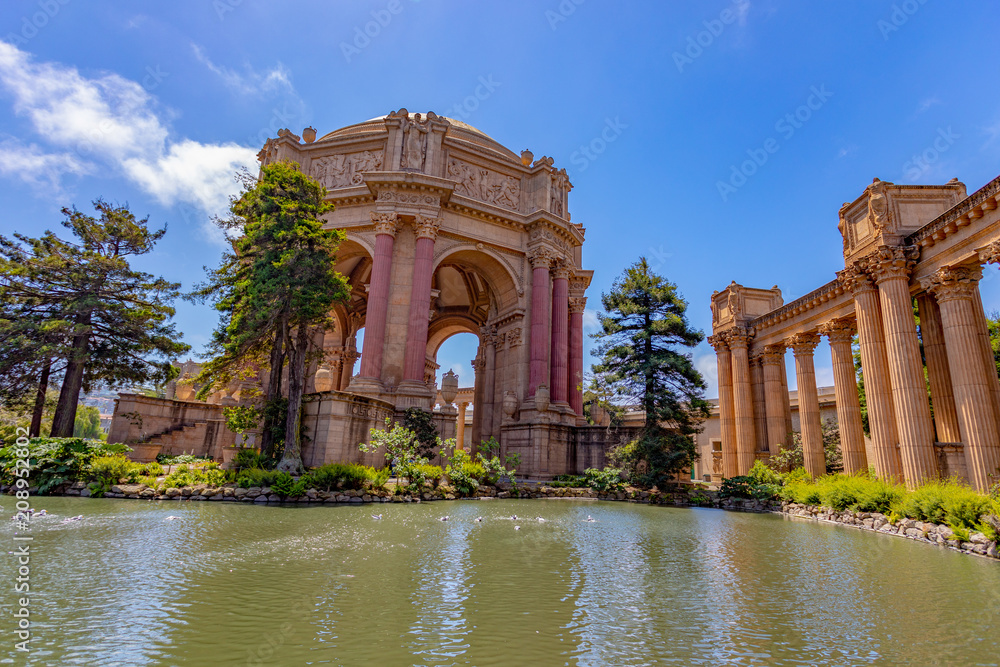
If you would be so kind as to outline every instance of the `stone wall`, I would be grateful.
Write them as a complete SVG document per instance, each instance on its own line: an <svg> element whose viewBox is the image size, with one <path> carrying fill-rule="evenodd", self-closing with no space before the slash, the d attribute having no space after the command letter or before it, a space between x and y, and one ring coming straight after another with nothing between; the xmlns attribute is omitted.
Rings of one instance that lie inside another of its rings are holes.
<svg viewBox="0 0 1000 667"><path fill-rule="evenodd" d="M185 401L157 398L121 392L116 402L108 437L108 443L131 443L148 442L162 445L162 453L173 455L189 453L199 456L220 457L222 447L234 444L236 436L225 428L222 406L196 401Z"/></svg>
<svg viewBox="0 0 1000 667"><path fill-rule="evenodd" d="M385 462L384 455L380 452L365 454L359 450L358 445L370 440L370 428L385 428L385 420L395 418L394 405L385 401L337 391L329 391L305 395L303 403L303 434L302 459L305 466L314 467L331 462L351 462L382 467Z"/></svg>

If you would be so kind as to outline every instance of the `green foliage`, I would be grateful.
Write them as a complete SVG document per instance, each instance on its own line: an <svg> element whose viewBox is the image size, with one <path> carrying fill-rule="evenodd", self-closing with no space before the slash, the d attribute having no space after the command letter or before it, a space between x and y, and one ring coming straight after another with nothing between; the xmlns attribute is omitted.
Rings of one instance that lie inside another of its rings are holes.
<svg viewBox="0 0 1000 667"><path fill-rule="evenodd" d="M277 471L258 468L250 468L239 471L236 481L237 486L242 488L263 487L271 486L280 473Z"/></svg>
<svg viewBox="0 0 1000 667"><path fill-rule="evenodd" d="M839 426L835 420L827 419L822 424L822 433L825 461L827 474L843 471L843 463L840 443ZM771 456L768 463L771 468L780 471L790 470L804 466L803 444L800 431L792 434L792 444L783 448L779 453Z"/></svg>
<svg viewBox="0 0 1000 667"><path fill-rule="evenodd" d="M164 469L160 463L154 461L149 463L145 464L144 469L144 473L149 476L156 477L160 476L164 474Z"/></svg>
<svg viewBox="0 0 1000 667"><path fill-rule="evenodd" d="M647 419L642 436L616 451L616 461L620 463L632 482L646 486L661 484L676 472L690 468L697 456L693 437L709 414L708 404L703 397L705 381L695 367L690 352L684 353L683 348L694 349L705 337L690 326L686 316L687 304L678 292L677 287L651 270L645 258L641 258L617 279L608 293L602 294L603 313L599 316L601 329L592 336L599 342L593 354L601 359L592 369L612 398L606 402L614 404L641 404Z"/></svg>
<svg viewBox="0 0 1000 667"><path fill-rule="evenodd" d="M768 466L762 461L758 459L748 472L747 476L754 480L758 484L766 484L774 486L781 486L785 483L781 475Z"/></svg>
<svg viewBox="0 0 1000 667"><path fill-rule="evenodd" d="M366 453L374 453L381 449L396 478L406 478L412 488L419 488L429 479L437 483L444 474L443 469L438 466L429 465L427 458L419 454L421 446L415 432L399 424L393 425L390 419L386 418L386 429L371 428L370 433L370 442L359 444L359 449ZM437 438L437 446L442 452L454 447L454 439L443 442Z"/></svg>
<svg viewBox="0 0 1000 667"><path fill-rule="evenodd" d="M431 413L412 406L405 411L402 423L403 427L413 432L417 442L416 454L421 457L431 458L436 454L441 442L438 436L438 432Z"/></svg>
<svg viewBox="0 0 1000 667"><path fill-rule="evenodd" d="M516 473L521 461L519 453L508 453L500 460L501 447L498 441L492 436L487 440L481 441L479 449L476 455L476 462L483 466L485 473L485 481L491 484L495 484L500 481L505 479L516 485Z"/></svg>
<svg viewBox="0 0 1000 667"><path fill-rule="evenodd" d="M242 406L241 405L224 407L222 411L225 419L226 427L231 431L244 436L250 431L259 428L263 414L262 410L254 406Z"/></svg>
<svg viewBox="0 0 1000 667"><path fill-rule="evenodd" d="M602 469L590 468L586 469L583 477L585 485L601 493L622 491L625 487L625 483L623 479L623 469L606 466Z"/></svg>
<svg viewBox="0 0 1000 667"><path fill-rule="evenodd" d="M238 471L255 468L269 468L274 466L268 464L268 460L262 453L255 449L245 448L241 448L236 453L232 462L232 467Z"/></svg>
<svg viewBox="0 0 1000 667"><path fill-rule="evenodd" d="M486 470L481 463L474 462L467 451L455 448L449 458L449 463L445 471L452 485L463 495L468 495L474 492L486 477Z"/></svg>
<svg viewBox="0 0 1000 667"><path fill-rule="evenodd" d="M90 406L80 405L77 410L74 428L73 437L85 439L102 440L106 440L106 435L101 427L100 420L100 412L98 408L94 406Z"/></svg>
<svg viewBox="0 0 1000 667"><path fill-rule="evenodd" d="M588 486L585 477L580 475L567 475L569 474L556 476L553 481L549 483L549 486L556 488L580 488Z"/></svg>
<svg viewBox="0 0 1000 667"><path fill-rule="evenodd" d="M278 370L287 360L288 389L283 452L279 467L286 470L301 469L301 408L306 360L314 333L332 325L330 315L335 304L349 297L348 279L335 271L336 250L346 235L340 230L325 227L323 216L334 208L326 199L326 188L306 174L295 163L284 161L264 165L257 180L246 171L242 177L243 191L231 201L230 216L217 222L233 239L233 251L224 254L220 266L209 273L207 283L198 287L193 298L212 298L222 318L213 338L212 351L219 355L207 364L198 379L213 385L225 383L255 364L267 364ZM268 421L269 428L278 424Z"/></svg>
<svg viewBox="0 0 1000 667"><path fill-rule="evenodd" d="M286 497L290 496L295 488L296 482L289 473L282 471L278 471L270 485L272 492L277 494L282 497Z"/></svg>
<svg viewBox="0 0 1000 667"><path fill-rule="evenodd" d="M377 489L383 487L389 476L389 471L385 468L380 470L354 463L329 463L312 470L302 478L307 479L307 483L310 488L327 491L338 490L361 490L369 487Z"/></svg>
<svg viewBox="0 0 1000 667"><path fill-rule="evenodd" d="M957 524L949 524L949 527L952 531L952 535L951 539L960 541L961 542L969 542L971 538L970 530L963 525Z"/></svg>
<svg viewBox="0 0 1000 667"><path fill-rule="evenodd" d="M102 441L73 438L35 438L30 440L26 447L20 447L15 444L0 449L0 481L6 484L11 484L15 478L15 471L18 461L27 455L30 469L29 482L38 488L38 494L43 495L63 483L80 480L85 469L95 457L123 454L129 449L123 444L109 444Z"/></svg>
<svg viewBox="0 0 1000 667"><path fill-rule="evenodd" d="M217 465L210 464L202 468L190 468L186 465L181 465L165 478L163 483L159 485L159 489L180 488L202 484L212 487L217 487L232 481L235 474L219 469Z"/></svg>
<svg viewBox="0 0 1000 667"><path fill-rule="evenodd" d="M195 464L207 460L207 457L201 457L190 454L183 453L180 455L172 456L164 454L158 454L156 458L156 462L165 465L169 466L185 464Z"/></svg>
<svg viewBox="0 0 1000 667"><path fill-rule="evenodd" d="M93 202L98 217L85 215L74 208L63 208L64 225L76 238L69 243L48 230L40 239L14 234L15 239L0 237L0 294L5 323L17 320L19 329L0 324L0 348L10 334L23 340L25 353L0 359L0 377L22 374L35 383L41 365L58 359L63 368L63 385L52 427L52 434L64 437L73 434L80 390L95 385L130 386L160 379L169 374L170 359L188 351L191 346L178 342L180 335L169 321L175 313L171 303L178 294L179 285L132 269L129 258L150 253L167 229L150 230L147 219L137 220L127 206L114 206L99 199Z"/></svg>
<svg viewBox="0 0 1000 667"><path fill-rule="evenodd" d="M747 476L738 476L724 479L720 487L719 494L721 498L730 498L771 500L780 496L781 488L778 484L767 482L759 482L757 477Z"/></svg>
<svg viewBox="0 0 1000 667"><path fill-rule="evenodd" d="M86 475L90 480L100 483L104 487L109 488L127 478L129 482L135 482L144 471L144 465L130 461L125 455L118 454L94 457L87 466Z"/></svg>

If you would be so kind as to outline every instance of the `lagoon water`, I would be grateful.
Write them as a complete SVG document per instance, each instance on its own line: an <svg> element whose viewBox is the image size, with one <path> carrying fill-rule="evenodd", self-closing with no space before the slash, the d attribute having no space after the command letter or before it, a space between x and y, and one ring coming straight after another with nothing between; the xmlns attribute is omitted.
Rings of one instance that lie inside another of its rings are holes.
<svg viewBox="0 0 1000 667"><path fill-rule="evenodd" d="M387 665L900 665L996 665L1000 659L1000 564L900 539L776 516L585 501L462 501L416 504L262 507L247 504L36 498L33 504L57 515L34 520L31 567L33 645L27 660L12 649L15 561L9 554L0 565L4 642L0 663L42 665ZM14 550L13 525L5 519L0 531L5 553ZM84 520L63 526L59 520L79 513Z"/></svg>

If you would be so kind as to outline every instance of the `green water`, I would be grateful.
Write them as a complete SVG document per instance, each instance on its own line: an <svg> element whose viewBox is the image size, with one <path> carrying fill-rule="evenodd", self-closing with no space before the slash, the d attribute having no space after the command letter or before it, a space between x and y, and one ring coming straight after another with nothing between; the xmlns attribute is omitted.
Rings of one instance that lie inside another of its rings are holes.
<svg viewBox="0 0 1000 667"><path fill-rule="evenodd" d="M4 628L0 663L41 665L573 665L963 665L997 664L1000 647L1000 564L896 538L774 516L577 501L462 501L414 505L269 507L217 502L192 503L40 498L33 502L60 516L35 520L31 573L34 644L28 658L13 651L14 561L9 555L0 566ZM0 539L13 551L13 525L5 518ZM62 525L61 518L81 513L84 520ZM2 498L5 517L12 513L12 499ZM531 518L512 521L513 512Z"/></svg>

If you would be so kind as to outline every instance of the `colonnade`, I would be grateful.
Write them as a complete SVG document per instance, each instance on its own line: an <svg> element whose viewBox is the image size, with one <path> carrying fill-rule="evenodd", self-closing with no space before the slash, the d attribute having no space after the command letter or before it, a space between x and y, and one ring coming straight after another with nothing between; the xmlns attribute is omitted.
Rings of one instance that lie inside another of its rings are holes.
<svg viewBox="0 0 1000 667"><path fill-rule="evenodd" d="M943 267L914 283L912 277L918 253L916 246L882 246L838 273L838 282L853 298L854 313L787 335L782 340L757 347L756 339L772 339L750 319L716 332L709 340L716 350L719 375L719 399L724 475L745 475L756 459L776 454L790 444L791 422L784 361L787 348L792 350L795 362L804 463L810 475L826 473L813 354L822 337L828 338L831 352L844 471L850 475L873 466L878 476L902 481L912 486L940 476L940 462L934 443L962 443L968 482L981 491L996 483L1000 462L1000 386L978 287L983 271L978 262ZM866 450L851 344L854 335L858 335L871 444ZM1000 243L995 250L979 254L979 261L1000 263ZM919 333L913 309L913 293L918 297Z"/></svg>

